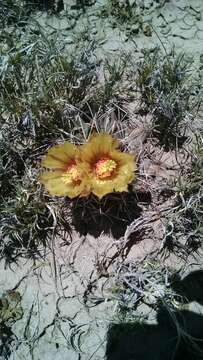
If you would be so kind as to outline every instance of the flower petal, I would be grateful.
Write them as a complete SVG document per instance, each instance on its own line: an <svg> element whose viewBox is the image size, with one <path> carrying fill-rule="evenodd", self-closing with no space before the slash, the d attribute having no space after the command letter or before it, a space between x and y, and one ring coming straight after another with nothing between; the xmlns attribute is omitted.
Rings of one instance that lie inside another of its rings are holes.
<svg viewBox="0 0 203 360"><path fill-rule="evenodd" d="M42 166L46 167L47 168L65 169L67 165L71 160L75 160L79 155L79 151L75 145L69 143L65 143L61 145L57 145L49 149L47 154L45 158L42 162Z"/></svg>
<svg viewBox="0 0 203 360"><path fill-rule="evenodd" d="M67 185L66 184L62 182L61 177L56 177L54 178L48 179L45 181L43 183L47 191L52 195L60 196L64 196L68 195L67 193L69 189Z"/></svg>
<svg viewBox="0 0 203 360"><path fill-rule="evenodd" d="M114 192L120 192L127 191L128 189L128 183L127 183L125 178L119 177L117 177L111 180L104 180L102 181L94 178L92 181L92 193L93 193L101 199L104 195Z"/></svg>
<svg viewBox="0 0 203 360"><path fill-rule="evenodd" d="M128 165L128 168L134 171L136 167L135 160L135 156L131 154L127 153L125 153L118 151L113 151L109 154L112 159L118 163L119 163L119 166L123 166Z"/></svg>
<svg viewBox="0 0 203 360"><path fill-rule="evenodd" d="M59 177L57 178L53 178L49 180L46 181L46 183L44 183L46 189L51 195L58 196L67 196L71 198L75 197L79 195L81 191L81 187L79 186L67 186Z"/></svg>
<svg viewBox="0 0 203 360"><path fill-rule="evenodd" d="M120 143L110 135L105 133L99 134L93 135L88 143L78 147L72 144L68 143L61 145L57 145L50 149L42 163L43 166L56 170L52 172L46 172L40 176L40 181L44 184L46 188L52 195L63 196L67 196L71 198L78 196L87 196L92 192L100 198L107 194L115 191L120 192L128 190L128 184L131 183L134 178L134 172L136 167L134 155L123 153L117 149ZM111 170L110 174L103 178L95 171L95 163L103 164L104 160L113 160L116 162L116 166ZM67 174L71 161L75 162L74 166L76 165L80 174L81 182L76 181L64 182L64 174Z"/></svg>
<svg viewBox="0 0 203 360"><path fill-rule="evenodd" d="M116 172L112 177L104 179L99 179L91 169L91 167L86 166L86 172L91 172L91 175L89 175L92 189L92 192L100 198L107 194L115 191L118 192L128 191L128 186L133 180L135 176L134 172L135 170L135 163L134 156L130 154L122 153L116 150L109 153L109 155L118 165Z"/></svg>
<svg viewBox="0 0 203 360"><path fill-rule="evenodd" d="M40 175L39 179L41 183L44 183L49 180L57 178L61 178L61 177L64 172L62 169L61 171L59 170L55 171L49 171L45 172Z"/></svg>
<svg viewBox="0 0 203 360"><path fill-rule="evenodd" d="M79 196L86 196L90 194L90 187L88 182L86 178L85 177L83 178L81 183L79 184L67 184L62 181L62 177L64 173L64 171L60 171L56 170L58 171L47 172L43 172L45 173L41 174L39 179L41 183L45 186L46 190L52 195L57 196L68 196L69 198L73 198Z"/></svg>
<svg viewBox="0 0 203 360"><path fill-rule="evenodd" d="M92 136L87 144L85 144L80 147L81 155L82 160L91 163L100 156L104 156L108 154L119 146L119 142L116 138L115 140L111 135L104 133L100 133L102 134L97 134Z"/></svg>
<svg viewBox="0 0 203 360"><path fill-rule="evenodd" d="M42 159L41 165L46 168L53 169L65 169L67 164L62 161L53 157L54 156L47 156L43 161Z"/></svg>

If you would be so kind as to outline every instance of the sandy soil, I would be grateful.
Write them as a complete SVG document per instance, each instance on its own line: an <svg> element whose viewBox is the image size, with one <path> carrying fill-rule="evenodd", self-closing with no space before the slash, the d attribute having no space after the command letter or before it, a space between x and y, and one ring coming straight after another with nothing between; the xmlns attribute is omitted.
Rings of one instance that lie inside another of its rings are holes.
<svg viewBox="0 0 203 360"><path fill-rule="evenodd" d="M164 231L165 219L177 202L172 191L168 191L168 185L173 184L181 172L186 170L190 160L187 149L180 152L166 152L155 144L153 139L142 146L143 129L137 133L132 133L132 139L136 145L139 154L139 174L134 186L138 199L141 215L124 229L122 235L118 238L113 237L112 233L95 236L91 234L82 235L74 229L68 246L64 244L63 239L59 235L51 241L51 248L44 259L39 260L34 263L30 260L20 259L17 265L11 264L10 268L5 266L4 262L0 262L0 295L8 296L8 290L20 295L20 300L11 306L22 308L19 319L12 315L9 324L12 332L11 351L9 359L44 360L70 360L104 360L106 345L106 335L109 324L115 319L118 302L113 296L111 289L104 290L106 281L116 270L119 263L138 262L162 248L165 235ZM195 56L196 63L202 62L203 41L203 1L173 1L166 3L161 10L155 7L149 8L143 16L145 21L151 22L157 31L148 37L141 30L136 37L137 60L141 54L142 48L152 48L161 42L157 38L157 32L166 46L174 44L177 49L186 51ZM95 52L99 59L108 56L118 57L120 50L131 50L134 43L128 33L112 28L107 19L104 20L95 15L95 7L88 9L88 17L75 18L70 25L63 17L59 18L37 14L37 20L42 24L46 25L46 29L51 32L60 29L64 35L70 48L75 39L80 37L88 23L91 40L96 39L99 44ZM174 256L168 259L168 264L178 268L183 261ZM5 358L2 354L1 359Z"/></svg>

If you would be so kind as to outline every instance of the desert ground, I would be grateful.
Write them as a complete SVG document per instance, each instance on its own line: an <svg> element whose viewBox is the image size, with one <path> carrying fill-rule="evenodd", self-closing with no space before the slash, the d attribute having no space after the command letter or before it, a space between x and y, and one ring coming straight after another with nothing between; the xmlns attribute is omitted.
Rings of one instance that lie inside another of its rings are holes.
<svg viewBox="0 0 203 360"><path fill-rule="evenodd" d="M202 183L203 155L203 117L202 94L203 46L203 2L199 0L122 1L114 0L81 1L77 0L45 1L2 0L0 7L0 89L0 153L0 218L1 237L0 245L0 359L19 360L159 360L203 359L203 262L202 251L203 227L202 223L203 205ZM136 163L134 178L125 192L111 192L100 199L93 193L85 197L52 196L39 181L39 174L43 171L41 162L50 147L67 142L78 145L84 144L96 133L106 133L119 140L120 151L133 154Z"/></svg>

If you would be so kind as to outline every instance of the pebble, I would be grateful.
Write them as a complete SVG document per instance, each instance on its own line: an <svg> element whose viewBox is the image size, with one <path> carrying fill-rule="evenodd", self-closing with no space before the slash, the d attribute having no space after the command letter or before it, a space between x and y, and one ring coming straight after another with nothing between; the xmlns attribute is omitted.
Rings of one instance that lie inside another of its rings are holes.
<svg viewBox="0 0 203 360"><path fill-rule="evenodd" d="M130 28L130 34L138 34L140 29L140 25L138 22L137 24L133 24Z"/></svg>
<svg viewBox="0 0 203 360"><path fill-rule="evenodd" d="M152 36L152 29L150 25L148 24L144 24L143 27L143 34L144 32L145 36L150 37Z"/></svg>

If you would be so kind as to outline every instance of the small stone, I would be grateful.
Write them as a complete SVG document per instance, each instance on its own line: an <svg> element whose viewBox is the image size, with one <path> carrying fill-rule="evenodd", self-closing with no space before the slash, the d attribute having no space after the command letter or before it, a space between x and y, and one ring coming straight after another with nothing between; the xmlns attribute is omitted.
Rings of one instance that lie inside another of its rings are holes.
<svg viewBox="0 0 203 360"><path fill-rule="evenodd" d="M150 37L152 36L152 30L150 25L148 24L144 24L143 27L143 34L144 32L145 36Z"/></svg>
<svg viewBox="0 0 203 360"><path fill-rule="evenodd" d="M138 34L140 29L140 25L138 22L137 24L133 24L130 28L130 34Z"/></svg>
<svg viewBox="0 0 203 360"><path fill-rule="evenodd" d="M92 28L91 33L94 35L96 35L98 31L97 27L96 26L96 25Z"/></svg>

